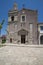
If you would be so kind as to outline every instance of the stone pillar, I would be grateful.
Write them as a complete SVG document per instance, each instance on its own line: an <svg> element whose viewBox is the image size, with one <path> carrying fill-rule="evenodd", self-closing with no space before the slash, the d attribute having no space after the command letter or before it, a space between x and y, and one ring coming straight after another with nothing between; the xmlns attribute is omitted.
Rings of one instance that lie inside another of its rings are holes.
<svg viewBox="0 0 43 65"><path fill-rule="evenodd" d="M6 39L6 43L10 43L10 36L11 35L7 34Z"/></svg>
<svg viewBox="0 0 43 65"><path fill-rule="evenodd" d="M27 36L28 40L28 45L29 43L29 32Z"/></svg>
<svg viewBox="0 0 43 65"><path fill-rule="evenodd" d="M28 41L28 36L26 34L26 39L25 40L27 45Z"/></svg>
<svg viewBox="0 0 43 65"><path fill-rule="evenodd" d="M19 34L18 39L18 44L21 44L21 36Z"/></svg>
<svg viewBox="0 0 43 65"><path fill-rule="evenodd" d="M40 34L39 36L39 46L40 44Z"/></svg>
<svg viewBox="0 0 43 65"><path fill-rule="evenodd" d="M18 42L18 35L16 31L15 33L15 37L16 45Z"/></svg>
<svg viewBox="0 0 43 65"><path fill-rule="evenodd" d="M33 43L33 37L32 33L29 33L29 44L32 45Z"/></svg>

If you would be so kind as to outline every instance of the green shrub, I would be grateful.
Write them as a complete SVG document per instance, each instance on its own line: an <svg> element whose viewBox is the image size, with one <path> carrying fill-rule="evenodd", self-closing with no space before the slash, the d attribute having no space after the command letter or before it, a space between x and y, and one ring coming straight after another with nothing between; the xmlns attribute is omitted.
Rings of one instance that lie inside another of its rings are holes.
<svg viewBox="0 0 43 65"><path fill-rule="evenodd" d="M6 42L6 39L2 39L2 44Z"/></svg>

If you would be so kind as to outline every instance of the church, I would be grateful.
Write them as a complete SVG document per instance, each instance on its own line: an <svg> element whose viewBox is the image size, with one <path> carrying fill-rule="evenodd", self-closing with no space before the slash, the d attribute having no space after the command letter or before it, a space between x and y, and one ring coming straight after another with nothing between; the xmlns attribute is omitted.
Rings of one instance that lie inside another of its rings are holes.
<svg viewBox="0 0 43 65"><path fill-rule="evenodd" d="M23 44L36 45L43 44L43 23L39 23L38 20L38 11L36 10L27 9L24 7L20 10L18 10L18 8L17 3L14 3L13 7L10 11L9 9L8 16L8 21L7 32L8 30L7 35L7 41L5 42L16 44Z"/></svg>

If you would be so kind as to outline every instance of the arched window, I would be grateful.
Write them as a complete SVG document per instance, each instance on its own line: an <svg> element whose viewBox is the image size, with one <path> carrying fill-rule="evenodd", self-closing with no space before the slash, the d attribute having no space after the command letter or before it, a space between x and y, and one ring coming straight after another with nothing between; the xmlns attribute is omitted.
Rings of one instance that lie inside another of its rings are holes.
<svg viewBox="0 0 43 65"><path fill-rule="evenodd" d="M12 16L11 19L11 21L14 21L14 16Z"/></svg>
<svg viewBox="0 0 43 65"><path fill-rule="evenodd" d="M43 44L43 34L40 38L40 44Z"/></svg>

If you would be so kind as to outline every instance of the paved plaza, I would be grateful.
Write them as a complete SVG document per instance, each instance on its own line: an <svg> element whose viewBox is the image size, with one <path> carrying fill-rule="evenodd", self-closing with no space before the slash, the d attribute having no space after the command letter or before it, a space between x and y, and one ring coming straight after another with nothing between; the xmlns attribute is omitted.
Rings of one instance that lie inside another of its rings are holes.
<svg viewBox="0 0 43 65"><path fill-rule="evenodd" d="M43 65L43 45L41 46L42 45L37 46L39 45L34 46L36 45L17 45L11 44L13 45L9 44L11 45L5 45L7 46L0 47L0 65Z"/></svg>

